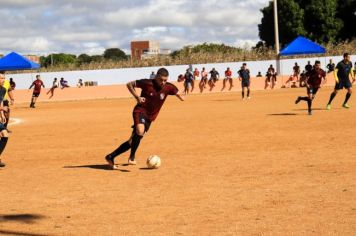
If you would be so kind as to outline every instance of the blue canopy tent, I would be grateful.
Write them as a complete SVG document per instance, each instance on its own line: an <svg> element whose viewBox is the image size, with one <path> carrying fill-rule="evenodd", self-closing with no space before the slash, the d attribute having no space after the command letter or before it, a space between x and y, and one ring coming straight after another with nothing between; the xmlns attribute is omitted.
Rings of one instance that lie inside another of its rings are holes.
<svg viewBox="0 0 356 236"><path fill-rule="evenodd" d="M295 39L282 50L280 51L279 55L282 56L296 55L307 54L321 54L326 52L325 48L324 48L317 44L301 36L299 36Z"/></svg>
<svg viewBox="0 0 356 236"><path fill-rule="evenodd" d="M39 69L40 67L40 65L34 62L33 62L26 58L14 52L11 52L11 53L0 59L0 71L19 70L24 70Z"/></svg>

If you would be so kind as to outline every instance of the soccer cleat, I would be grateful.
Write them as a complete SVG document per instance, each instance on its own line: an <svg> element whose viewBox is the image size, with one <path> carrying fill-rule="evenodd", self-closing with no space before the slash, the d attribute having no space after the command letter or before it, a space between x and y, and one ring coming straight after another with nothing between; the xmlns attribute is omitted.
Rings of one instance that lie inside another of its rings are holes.
<svg viewBox="0 0 356 236"><path fill-rule="evenodd" d="M301 98L299 95L295 102L295 104L298 104L300 102Z"/></svg>
<svg viewBox="0 0 356 236"><path fill-rule="evenodd" d="M346 103L342 105L342 107L347 108L347 109L351 107Z"/></svg>
<svg viewBox="0 0 356 236"><path fill-rule="evenodd" d="M251 99L250 95L249 97L248 95L247 99Z"/></svg>
<svg viewBox="0 0 356 236"><path fill-rule="evenodd" d="M105 158L108 163L110 169L114 169L115 165L112 159L108 154Z"/></svg>
<svg viewBox="0 0 356 236"><path fill-rule="evenodd" d="M4 163L0 161L0 167L5 167L6 166L5 163Z"/></svg>
<svg viewBox="0 0 356 236"><path fill-rule="evenodd" d="M308 115L312 115L312 111L308 111Z"/></svg>
<svg viewBox="0 0 356 236"><path fill-rule="evenodd" d="M327 104L326 109L326 110L330 110L331 109L331 105L329 104Z"/></svg>
<svg viewBox="0 0 356 236"><path fill-rule="evenodd" d="M137 165L137 162L134 160L128 159L128 165Z"/></svg>

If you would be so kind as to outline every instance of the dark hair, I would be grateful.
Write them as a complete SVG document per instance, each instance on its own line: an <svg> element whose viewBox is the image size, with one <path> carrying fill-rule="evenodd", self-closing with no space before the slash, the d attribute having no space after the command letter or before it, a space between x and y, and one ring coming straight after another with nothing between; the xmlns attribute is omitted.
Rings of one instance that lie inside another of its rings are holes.
<svg viewBox="0 0 356 236"><path fill-rule="evenodd" d="M343 58L345 58L349 56L349 53L344 53L343 56Z"/></svg>
<svg viewBox="0 0 356 236"><path fill-rule="evenodd" d="M36 79L37 79L41 76L39 75L40 74L36 75Z"/></svg>
<svg viewBox="0 0 356 236"><path fill-rule="evenodd" d="M168 77L169 75L169 74L168 70L164 68L160 68L159 70L158 68L157 75L157 76L162 77Z"/></svg>
<svg viewBox="0 0 356 236"><path fill-rule="evenodd" d="M321 61L317 60L316 59L315 64L320 64L320 62Z"/></svg>
<svg viewBox="0 0 356 236"><path fill-rule="evenodd" d="M248 64L244 63L243 62L243 66L246 66Z"/></svg>

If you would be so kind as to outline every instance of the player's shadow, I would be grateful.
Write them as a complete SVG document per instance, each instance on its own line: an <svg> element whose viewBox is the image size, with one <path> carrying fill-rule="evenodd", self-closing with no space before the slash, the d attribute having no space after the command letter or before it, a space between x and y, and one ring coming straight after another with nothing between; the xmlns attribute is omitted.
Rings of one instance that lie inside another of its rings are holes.
<svg viewBox="0 0 356 236"><path fill-rule="evenodd" d="M31 233L27 233L19 231L6 230L0 229L0 235L12 235L27 236L47 236L50 234L41 234Z"/></svg>
<svg viewBox="0 0 356 236"><path fill-rule="evenodd" d="M143 168L138 168L141 170L155 170L155 168L141 167Z"/></svg>
<svg viewBox="0 0 356 236"><path fill-rule="evenodd" d="M103 165L104 164L98 164L94 165L88 165L72 166L65 166L62 168L89 168L93 169L108 170L112 171L107 164ZM115 170L123 172L130 172L129 170L121 169L115 169Z"/></svg>
<svg viewBox="0 0 356 236"><path fill-rule="evenodd" d="M306 111L309 109L305 108L301 108L297 109L292 109L295 111ZM324 108L312 108L312 110L327 110Z"/></svg>
<svg viewBox="0 0 356 236"><path fill-rule="evenodd" d="M294 116L299 114L296 113L273 113L269 114L266 115L270 116Z"/></svg>
<svg viewBox="0 0 356 236"><path fill-rule="evenodd" d="M44 216L36 214L7 214L5 215L0 215L0 222L15 221L21 222L23 223L32 224L41 219L45 218Z"/></svg>
<svg viewBox="0 0 356 236"><path fill-rule="evenodd" d="M233 101L237 101L233 99L215 99L217 100L212 100L210 101L220 102L224 102Z"/></svg>

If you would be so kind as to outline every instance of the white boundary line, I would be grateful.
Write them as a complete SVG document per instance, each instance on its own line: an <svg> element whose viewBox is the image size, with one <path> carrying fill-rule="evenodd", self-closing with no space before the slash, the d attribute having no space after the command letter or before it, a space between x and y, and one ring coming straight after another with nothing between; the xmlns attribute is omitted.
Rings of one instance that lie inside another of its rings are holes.
<svg viewBox="0 0 356 236"><path fill-rule="evenodd" d="M19 118L10 118L9 124L7 125L11 125L10 126L19 124L23 122L23 120Z"/></svg>

